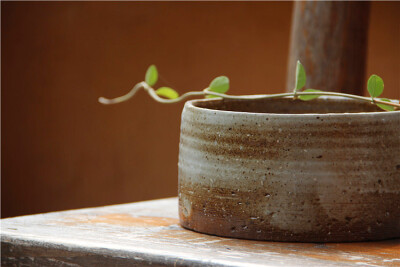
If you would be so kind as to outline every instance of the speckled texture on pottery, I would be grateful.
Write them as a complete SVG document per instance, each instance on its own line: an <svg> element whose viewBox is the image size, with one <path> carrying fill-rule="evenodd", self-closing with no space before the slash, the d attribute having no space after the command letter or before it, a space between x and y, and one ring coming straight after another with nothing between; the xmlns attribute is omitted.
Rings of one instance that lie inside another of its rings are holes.
<svg viewBox="0 0 400 267"><path fill-rule="evenodd" d="M235 101L231 100L201 100L186 102L182 115L179 160L179 209L181 225L195 231L222 236L261 240L315 242L343 242L386 239L400 236L400 112L381 112L373 105L352 100L333 98L325 98L306 102L289 99Z"/></svg>

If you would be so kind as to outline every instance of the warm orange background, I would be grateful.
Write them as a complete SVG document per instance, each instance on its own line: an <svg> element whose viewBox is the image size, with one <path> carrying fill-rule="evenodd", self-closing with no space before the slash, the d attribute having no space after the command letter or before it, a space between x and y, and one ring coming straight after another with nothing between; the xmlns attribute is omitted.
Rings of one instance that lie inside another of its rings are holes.
<svg viewBox="0 0 400 267"><path fill-rule="evenodd" d="M156 103L143 93L129 102L113 106L103 106L96 102L99 96L115 97L127 92L134 83L142 80L147 66L152 63L158 66L161 76L161 84L176 88L180 92L205 88L214 76L225 74L231 78L231 94L274 93L284 91L292 9L292 2L100 2L1 2L2 78L2 217L24 214L136 201L177 195L177 166L180 114L183 104L163 105ZM371 12L367 73L378 73L385 81L385 97L400 98L400 2L373 2Z"/></svg>

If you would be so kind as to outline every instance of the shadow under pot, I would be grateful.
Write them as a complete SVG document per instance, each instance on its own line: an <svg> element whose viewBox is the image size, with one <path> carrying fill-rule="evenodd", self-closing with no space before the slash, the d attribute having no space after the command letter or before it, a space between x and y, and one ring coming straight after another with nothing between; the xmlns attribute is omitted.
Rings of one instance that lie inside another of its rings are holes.
<svg viewBox="0 0 400 267"><path fill-rule="evenodd" d="M183 227L204 233L227 237L276 241L321 242L343 242L377 240L400 237L400 111L385 112L366 102L330 97L326 97L307 102L292 99L232 100L220 99L187 101L182 114L179 156L179 208L180 222Z"/></svg>

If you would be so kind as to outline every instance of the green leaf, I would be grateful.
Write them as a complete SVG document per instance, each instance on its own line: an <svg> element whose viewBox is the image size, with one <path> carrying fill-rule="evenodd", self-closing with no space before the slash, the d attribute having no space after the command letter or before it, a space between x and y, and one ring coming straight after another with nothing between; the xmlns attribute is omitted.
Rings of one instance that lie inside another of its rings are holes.
<svg viewBox="0 0 400 267"><path fill-rule="evenodd" d="M382 104L376 103L377 106L384 110L389 111L394 111L395 109L395 107L393 106ZM387 102L391 102L391 100L386 98L379 98L381 99L377 99L379 100Z"/></svg>
<svg viewBox="0 0 400 267"><path fill-rule="evenodd" d="M300 100L306 101L311 100L317 98L322 95L300 95L298 96ZM302 92L322 92L321 90L311 89L306 89Z"/></svg>
<svg viewBox="0 0 400 267"><path fill-rule="evenodd" d="M303 66L300 62L298 59L296 69L296 74L295 87L294 92L296 92L305 86L306 82L306 74Z"/></svg>
<svg viewBox="0 0 400 267"><path fill-rule="evenodd" d="M219 76L212 81L209 86L209 90L215 92L224 94L225 93L229 90L229 78L225 76Z"/></svg>
<svg viewBox="0 0 400 267"><path fill-rule="evenodd" d="M179 95L174 89L167 87L161 87L155 91L157 95L162 96L166 98L173 99L175 99L179 97Z"/></svg>
<svg viewBox="0 0 400 267"><path fill-rule="evenodd" d="M377 97L381 95L383 91L384 87L384 83L382 79L382 78L377 75L373 74L375 75L371 75L367 83L367 89L371 97Z"/></svg>
<svg viewBox="0 0 400 267"><path fill-rule="evenodd" d="M218 96L210 95L206 95L205 98L218 98Z"/></svg>
<svg viewBox="0 0 400 267"><path fill-rule="evenodd" d="M151 65L147 70L145 76L145 82L150 86L152 86L157 82L158 78L158 73L157 69L155 65Z"/></svg>

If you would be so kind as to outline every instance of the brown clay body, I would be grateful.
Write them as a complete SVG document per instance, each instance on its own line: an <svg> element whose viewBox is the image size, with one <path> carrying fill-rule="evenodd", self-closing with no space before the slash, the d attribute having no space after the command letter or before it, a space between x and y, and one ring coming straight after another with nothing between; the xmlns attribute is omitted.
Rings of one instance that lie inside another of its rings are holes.
<svg viewBox="0 0 400 267"><path fill-rule="evenodd" d="M182 116L179 162L179 211L181 225L195 231L222 236L260 240L314 242L344 242L386 239L400 237L400 112L381 112L375 106L358 101L336 98L322 98L306 102L290 99L248 100L200 100L186 102Z"/></svg>

